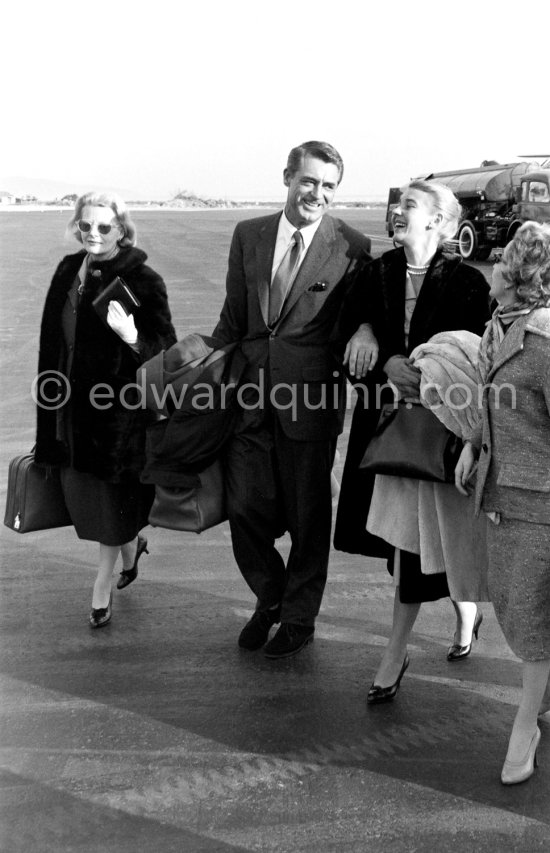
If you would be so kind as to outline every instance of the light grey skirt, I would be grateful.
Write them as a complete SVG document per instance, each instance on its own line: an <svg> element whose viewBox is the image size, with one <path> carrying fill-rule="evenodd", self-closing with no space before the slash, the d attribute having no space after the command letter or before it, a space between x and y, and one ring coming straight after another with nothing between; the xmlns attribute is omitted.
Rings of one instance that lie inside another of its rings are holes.
<svg viewBox="0 0 550 853"><path fill-rule="evenodd" d="M550 658L550 525L535 524L501 516L499 524L488 523L487 528L489 593L494 606L496 616L505 638L513 652L521 659L527 661L544 660Z"/></svg>

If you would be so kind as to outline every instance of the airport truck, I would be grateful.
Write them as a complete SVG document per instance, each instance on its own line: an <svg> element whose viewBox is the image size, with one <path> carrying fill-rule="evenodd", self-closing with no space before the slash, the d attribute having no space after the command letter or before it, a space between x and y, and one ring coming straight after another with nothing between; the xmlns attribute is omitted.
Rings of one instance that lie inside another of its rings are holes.
<svg viewBox="0 0 550 853"><path fill-rule="evenodd" d="M542 166L535 162L523 162L504 164L493 163L478 168L432 173L420 177L427 180L435 180L448 186L457 197L462 207L462 216L454 241L459 252L465 260L483 260L489 257L493 248L503 247L510 241L521 224L528 220L550 223L550 161L544 161ZM400 198L399 188L390 188L386 216L387 235L393 236L391 213Z"/></svg>

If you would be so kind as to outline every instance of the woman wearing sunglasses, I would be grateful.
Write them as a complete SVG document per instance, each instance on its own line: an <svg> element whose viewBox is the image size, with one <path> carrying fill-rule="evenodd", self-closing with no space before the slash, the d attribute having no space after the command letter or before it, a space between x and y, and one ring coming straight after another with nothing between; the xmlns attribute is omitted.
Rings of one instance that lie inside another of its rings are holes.
<svg viewBox="0 0 550 853"><path fill-rule="evenodd" d="M490 520L487 531L489 592L498 622L511 649L522 660L522 691L501 776L503 784L521 783L533 774L541 732L537 724L537 713L547 711L548 693L544 702L550 669L550 225L528 222L520 228L494 267L490 294L498 303L481 342L478 362L483 390L481 422L466 442L454 475L457 489L467 495L467 482L478 458L475 509L486 511Z"/></svg>
<svg viewBox="0 0 550 853"><path fill-rule="evenodd" d="M37 432L35 458L38 463L59 466L65 500L78 538L99 542L98 571L94 586L89 624L96 629L110 622L112 607L112 577L116 561L121 554L122 570L117 586L123 588L136 579L140 555L147 550L147 540L137 534L146 523L152 499L151 488L138 482L144 459L145 430L152 417L143 406L135 380L139 365L176 341L163 279L145 264L147 254L135 247L136 231L122 199L113 194L87 193L79 198L67 229L82 245L82 250L64 257L56 271L46 298L41 325L37 394ZM119 276L138 303L131 314L117 301L109 301L104 322L96 311L92 302Z"/></svg>

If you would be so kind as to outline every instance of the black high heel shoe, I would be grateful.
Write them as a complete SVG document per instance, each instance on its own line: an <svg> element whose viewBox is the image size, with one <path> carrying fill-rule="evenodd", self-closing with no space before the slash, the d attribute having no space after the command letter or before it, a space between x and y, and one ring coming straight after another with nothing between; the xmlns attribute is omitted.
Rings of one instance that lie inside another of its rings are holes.
<svg viewBox="0 0 550 853"><path fill-rule="evenodd" d="M117 583L117 589L123 589L134 581L138 574L138 562L143 552L149 554L147 546L148 543L146 538L138 535L138 538L136 556L133 565L130 569L120 571L120 577Z"/></svg>
<svg viewBox="0 0 550 853"><path fill-rule="evenodd" d="M110 622L112 615L112 592L111 592L108 604L106 608L100 608L96 609L92 608L89 618L89 623L92 628L98 628L103 626Z"/></svg>
<svg viewBox="0 0 550 853"><path fill-rule="evenodd" d="M388 687L381 687L373 683L370 688L367 697L367 703L370 704L383 703L393 701L399 688L401 680L410 663L409 655L406 655L400 672L396 681Z"/></svg>
<svg viewBox="0 0 550 853"><path fill-rule="evenodd" d="M454 662L465 658L470 654L472 645L473 637L477 640L480 626L483 620L483 613L476 610L476 616L474 622L471 638L469 643L463 647L456 643L449 647L447 655L447 661Z"/></svg>

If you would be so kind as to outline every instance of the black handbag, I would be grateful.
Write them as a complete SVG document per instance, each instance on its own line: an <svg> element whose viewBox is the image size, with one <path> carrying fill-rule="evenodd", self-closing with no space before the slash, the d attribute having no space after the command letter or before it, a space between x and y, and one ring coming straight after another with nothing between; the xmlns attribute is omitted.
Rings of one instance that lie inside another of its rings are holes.
<svg viewBox="0 0 550 853"><path fill-rule="evenodd" d="M176 530L199 533L226 520L227 516L225 508L223 475L221 461L217 459L199 474L189 476L189 486L167 486L156 484L155 489L155 496L148 520L150 525Z"/></svg>
<svg viewBox="0 0 550 853"><path fill-rule="evenodd" d="M431 410L423 405L399 402L396 407L393 403L383 407L375 433L368 445L359 468L375 473L446 483L454 482L454 470L462 449L462 440L446 428Z"/></svg>
<svg viewBox="0 0 550 853"><path fill-rule="evenodd" d="M36 465L33 452L13 458L9 464L6 506L4 524L11 529L19 533L23 533L72 525L72 521L65 503L59 475L59 469L55 467Z"/></svg>

